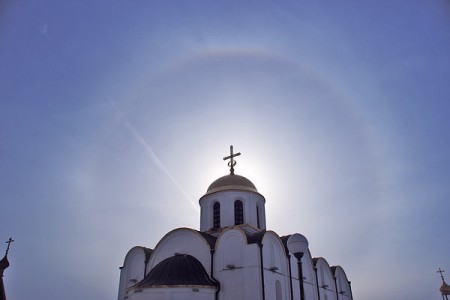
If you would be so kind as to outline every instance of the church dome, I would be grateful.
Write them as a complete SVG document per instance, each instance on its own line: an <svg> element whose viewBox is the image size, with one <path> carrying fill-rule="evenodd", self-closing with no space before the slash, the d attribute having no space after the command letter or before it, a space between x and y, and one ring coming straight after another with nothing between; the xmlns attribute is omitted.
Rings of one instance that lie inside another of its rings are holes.
<svg viewBox="0 0 450 300"><path fill-rule="evenodd" d="M164 260L155 266L137 286L138 288L157 287L164 287L169 286L173 287L180 286L217 286L216 282L210 278L208 274L200 262L193 256L185 254L177 254Z"/></svg>
<svg viewBox="0 0 450 300"><path fill-rule="evenodd" d="M258 192L254 184L248 179L242 176L233 174L230 174L225 176L221 177L216 180L208 187L206 195L221 191L228 190L236 190Z"/></svg>

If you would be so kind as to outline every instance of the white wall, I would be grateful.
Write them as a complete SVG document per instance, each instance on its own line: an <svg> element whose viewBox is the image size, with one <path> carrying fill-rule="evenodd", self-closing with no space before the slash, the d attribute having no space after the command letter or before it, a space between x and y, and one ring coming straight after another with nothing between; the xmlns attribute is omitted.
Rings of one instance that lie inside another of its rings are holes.
<svg viewBox="0 0 450 300"><path fill-rule="evenodd" d="M219 296L219 300L226 300L249 299L255 300L262 299L260 280L259 255L259 250L257 244L248 244L244 232L238 227L225 229L218 238L216 245L216 251L214 255L214 277L221 283L221 290ZM230 266L233 265L234 269Z"/></svg>

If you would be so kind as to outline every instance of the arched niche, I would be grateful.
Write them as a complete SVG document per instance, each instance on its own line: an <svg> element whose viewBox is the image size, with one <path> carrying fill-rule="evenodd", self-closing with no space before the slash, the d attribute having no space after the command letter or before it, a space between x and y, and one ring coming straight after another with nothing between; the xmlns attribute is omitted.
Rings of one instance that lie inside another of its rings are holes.
<svg viewBox="0 0 450 300"><path fill-rule="evenodd" d="M188 228L178 228L168 233L162 238L153 251L150 258L148 272L156 265L163 260L177 254L188 254L198 259L208 272L210 272L211 266L211 247L207 240L198 231Z"/></svg>
<svg viewBox="0 0 450 300"><path fill-rule="evenodd" d="M262 248L263 256L265 285L276 287L278 281L279 289L266 289L266 295L268 299L275 299L281 295L281 299L287 299L290 294L289 269L289 262L286 253L285 247L280 237L274 231L267 231L264 235L262 242L263 247Z"/></svg>
<svg viewBox="0 0 450 300"><path fill-rule="evenodd" d="M255 284L259 278L255 267L255 257L257 257L257 252L251 253L249 247L245 233L238 226L228 228L222 231L218 237L215 245L214 262L214 277L221 283L219 300L226 295L226 299L251 299L255 298L253 294L255 285L250 281L255 280Z"/></svg>
<svg viewBox="0 0 450 300"><path fill-rule="evenodd" d="M333 274L335 278L338 300L348 300L352 299L352 293L350 283L348 280L345 272L341 266L333 266L331 269Z"/></svg>
<svg viewBox="0 0 450 300"><path fill-rule="evenodd" d="M320 299L337 300L336 293L336 287L334 277L331 269L327 261L324 258L320 257L318 258L314 258L313 261L317 275L317 279L318 289L320 294L319 297Z"/></svg>
<svg viewBox="0 0 450 300"><path fill-rule="evenodd" d="M286 253L285 248L281 239L275 232L271 231L267 231L264 235L262 242L263 246L264 262L264 268L272 269L276 268L277 272L287 276L288 274L288 266Z"/></svg>
<svg viewBox="0 0 450 300"><path fill-rule="evenodd" d="M119 295L119 299L123 299L127 293L127 289L132 286L139 282L144 278L146 271L149 258L152 251L151 249L140 246L136 246L130 249L125 257L123 265L120 269Z"/></svg>
<svg viewBox="0 0 450 300"><path fill-rule="evenodd" d="M239 227L235 227L224 230L219 236L215 244L215 266L216 270L230 269L229 265L230 266L234 266L234 268L241 268L245 267L244 262L244 247L247 243L246 235Z"/></svg>

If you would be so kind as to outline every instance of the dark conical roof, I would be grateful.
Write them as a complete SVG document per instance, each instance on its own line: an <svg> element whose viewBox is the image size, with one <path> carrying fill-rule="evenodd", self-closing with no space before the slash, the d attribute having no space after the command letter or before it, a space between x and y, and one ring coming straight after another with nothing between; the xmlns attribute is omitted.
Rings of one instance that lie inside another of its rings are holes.
<svg viewBox="0 0 450 300"><path fill-rule="evenodd" d="M0 300L6 300L5 290L4 288L3 277L3 273L5 269L9 267L9 262L7 258L7 254L5 254L5 256L0 261Z"/></svg>
<svg viewBox="0 0 450 300"><path fill-rule="evenodd" d="M9 262L7 258L7 255L5 255L1 261L0 259L0 270L3 270L9 267Z"/></svg>
<svg viewBox="0 0 450 300"><path fill-rule="evenodd" d="M254 184L248 179L242 176L233 174L229 174L221 177L216 180L209 186L206 194L210 194L215 192L227 190L243 190L247 191L258 192Z"/></svg>
<svg viewBox="0 0 450 300"><path fill-rule="evenodd" d="M217 283L211 279L200 262L193 256L185 254L179 254L165 259L155 266L137 286L141 288L149 287L168 286L209 286L216 287Z"/></svg>
<svg viewBox="0 0 450 300"><path fill-rule="evenodd" d="M9 262L7 258L7 256L5 253L5 256L0 261L0 276L3 276L3 273L5 269L9 267L10 263L9 265ZM0 299L1 300L1 297Z"/></svg>
<svg viewBox="0 0 450 300"><path fill-rule="evenodd" d="M450 295L450 285L448 285L443 279L443 283L440 288L440 291L442 295Z"/></svg>

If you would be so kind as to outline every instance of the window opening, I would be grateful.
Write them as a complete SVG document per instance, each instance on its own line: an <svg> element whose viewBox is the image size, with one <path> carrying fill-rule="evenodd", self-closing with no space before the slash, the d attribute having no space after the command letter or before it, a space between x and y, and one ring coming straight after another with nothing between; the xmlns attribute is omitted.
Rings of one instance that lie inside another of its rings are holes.
<svg viewBox="0 0 450 300"><path fill-rule="evenodd" d="M213 228L220 228L220 204L219 202L215 202L213 208Z"/></svg>
<svg viewBox="0 0 450 300"><path fill-rule="evenodd" d="M242 201L238 200L236 200L234 204L235 218L235 225L243 224L243 206Z"/></svg>
<svg viewBox="0 0 450 300"><path fill-rule="evenodd" d="M260 221L259 208L260 207L256 206L257 220L257 227L260 228Z"/></svg>
<svg viewBox="0 0 450 300"><path fill-rule="evenodd" d="M282 297L281 284L279 280L277 280L275 284L276 292L276 300L282 300Z"/></svg>

